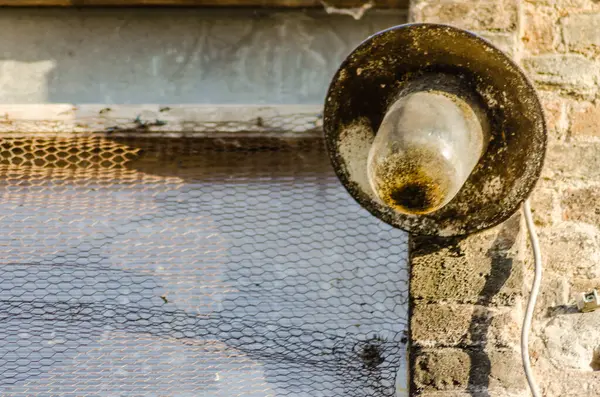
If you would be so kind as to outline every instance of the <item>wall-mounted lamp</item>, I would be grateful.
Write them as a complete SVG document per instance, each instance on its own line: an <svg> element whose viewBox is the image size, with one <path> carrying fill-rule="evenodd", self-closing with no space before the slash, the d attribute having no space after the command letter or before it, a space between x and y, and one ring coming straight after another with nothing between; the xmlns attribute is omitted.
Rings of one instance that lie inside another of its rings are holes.
<svg viewBox="0 0 600 397"><path fill-rule="evenodd" d="M347 57L332 80L325 103L324 124L327 146L337 175L350 194L375 216L394 226L415 234L450 236L470 234L499 224L515 212L530 193L540 175L545 154L547 137L543 111L534 88L521 70L506 54L476 35L450 26L431 24L410 24L392 28L368 38Z"/></svg>
<svg viewBox="0 0 600 397"><path fill-rule="evenodd" d="M324 128L327 146L335 172L350 194L365 208L381 220L414 234L446 236L466 235L497 225L513 214L523 202L535 259L535 276L522 327L521 349L525 373L534 397L540 396L530 365L528 337L542 273L541 256L527 199L541 173L546 150L547 134L543 111L535 90L522 71L506 54L476 35L450 26L431 24L410 24L392 28L368 38L347 57L332 80L326 100L324 115Z"/></svg>

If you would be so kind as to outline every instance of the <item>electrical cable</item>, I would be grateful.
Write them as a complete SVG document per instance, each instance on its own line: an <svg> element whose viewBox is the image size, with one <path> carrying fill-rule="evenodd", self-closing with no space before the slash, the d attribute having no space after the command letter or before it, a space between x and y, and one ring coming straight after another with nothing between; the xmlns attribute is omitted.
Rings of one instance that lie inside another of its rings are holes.
<svg viewBox="0 0 600 397"><path fill-rule="evenodd" d="M526 378L533 397L541 397L538 386L532 371L529 353L529 335L536 302L540 288L542 276L542 264L541 251L537 234L536 233L530 206L529 200L526 200L523 205L523 210L534 256L534 265L535 271L534 278L527 306L522 328L521 337L521 352Z"/></svg>

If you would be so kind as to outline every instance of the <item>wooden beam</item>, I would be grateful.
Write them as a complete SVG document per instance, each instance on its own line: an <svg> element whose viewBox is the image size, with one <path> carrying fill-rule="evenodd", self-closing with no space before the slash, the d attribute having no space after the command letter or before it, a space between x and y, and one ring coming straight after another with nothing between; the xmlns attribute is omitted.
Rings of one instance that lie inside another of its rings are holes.
<svg viewBox="0 0 600 397"><path fill-rule="evenodd" d="M121 7L140 6L177 6L200 7L268 7L291 8L306 8L323 7L325 2L328 6L340 8L357 8L369 3L369 0L328 0L324 1L318 0L0 0L0 6L5 7L29 7L33 6L42 7L61 7L82 6L95 7L106 6L113 7L117 6ZM375 8L406 8L409 0L371 0Z"/></svg>

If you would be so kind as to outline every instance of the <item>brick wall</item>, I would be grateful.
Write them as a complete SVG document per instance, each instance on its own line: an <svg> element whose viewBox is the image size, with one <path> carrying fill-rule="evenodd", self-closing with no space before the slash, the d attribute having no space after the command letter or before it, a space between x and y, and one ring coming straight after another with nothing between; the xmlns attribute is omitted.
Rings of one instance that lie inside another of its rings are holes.
<svg viewBox="0 0 600 397"><path fill-rule="evenodd" d="M532 197L532 206L543 249L545 273L530 346L534 369L544 396L600 396L600 313L577 314L574 304L579 293L600 286L600 103L598 99L600 83L600 0L412 0L410 11L411 21L447 23L474 31L489 39L520 62L537 87L546 112L549 129L549 148L545 170ZM411 367L413 395L449 397L470 396L529 396L520 361L519 337L522 316L532 277L532 262L525 229L520 213L497 228L461 240L417 237L411 240Z"/></svg>

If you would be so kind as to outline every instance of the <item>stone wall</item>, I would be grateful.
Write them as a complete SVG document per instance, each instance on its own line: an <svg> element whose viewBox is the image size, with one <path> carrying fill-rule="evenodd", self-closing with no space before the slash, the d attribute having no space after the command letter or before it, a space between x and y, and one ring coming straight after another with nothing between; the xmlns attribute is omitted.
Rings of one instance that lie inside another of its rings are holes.
<svg viewBox="0 0 600 397"><path fill-rule="evenodd" d="M545 170L532 197L532 206L543 249L545 273L530 346L534 370L544 396L600 396L600 311L586 314L577 313L575 302L580 293L600 286L600 105L598 101L600 76L600 2L593 0L412 0L409 17L413 21L447 23L474 31L491 40L521 63L537 87L546 112L549 130L549 147ZM411 358L412 395L449 397L476 396L529 396L521 364L519 343L521 322L533 272L526 230L520 214L496 228L464 239L413 238L411 244L412 283L411 288Z"/></svg>

